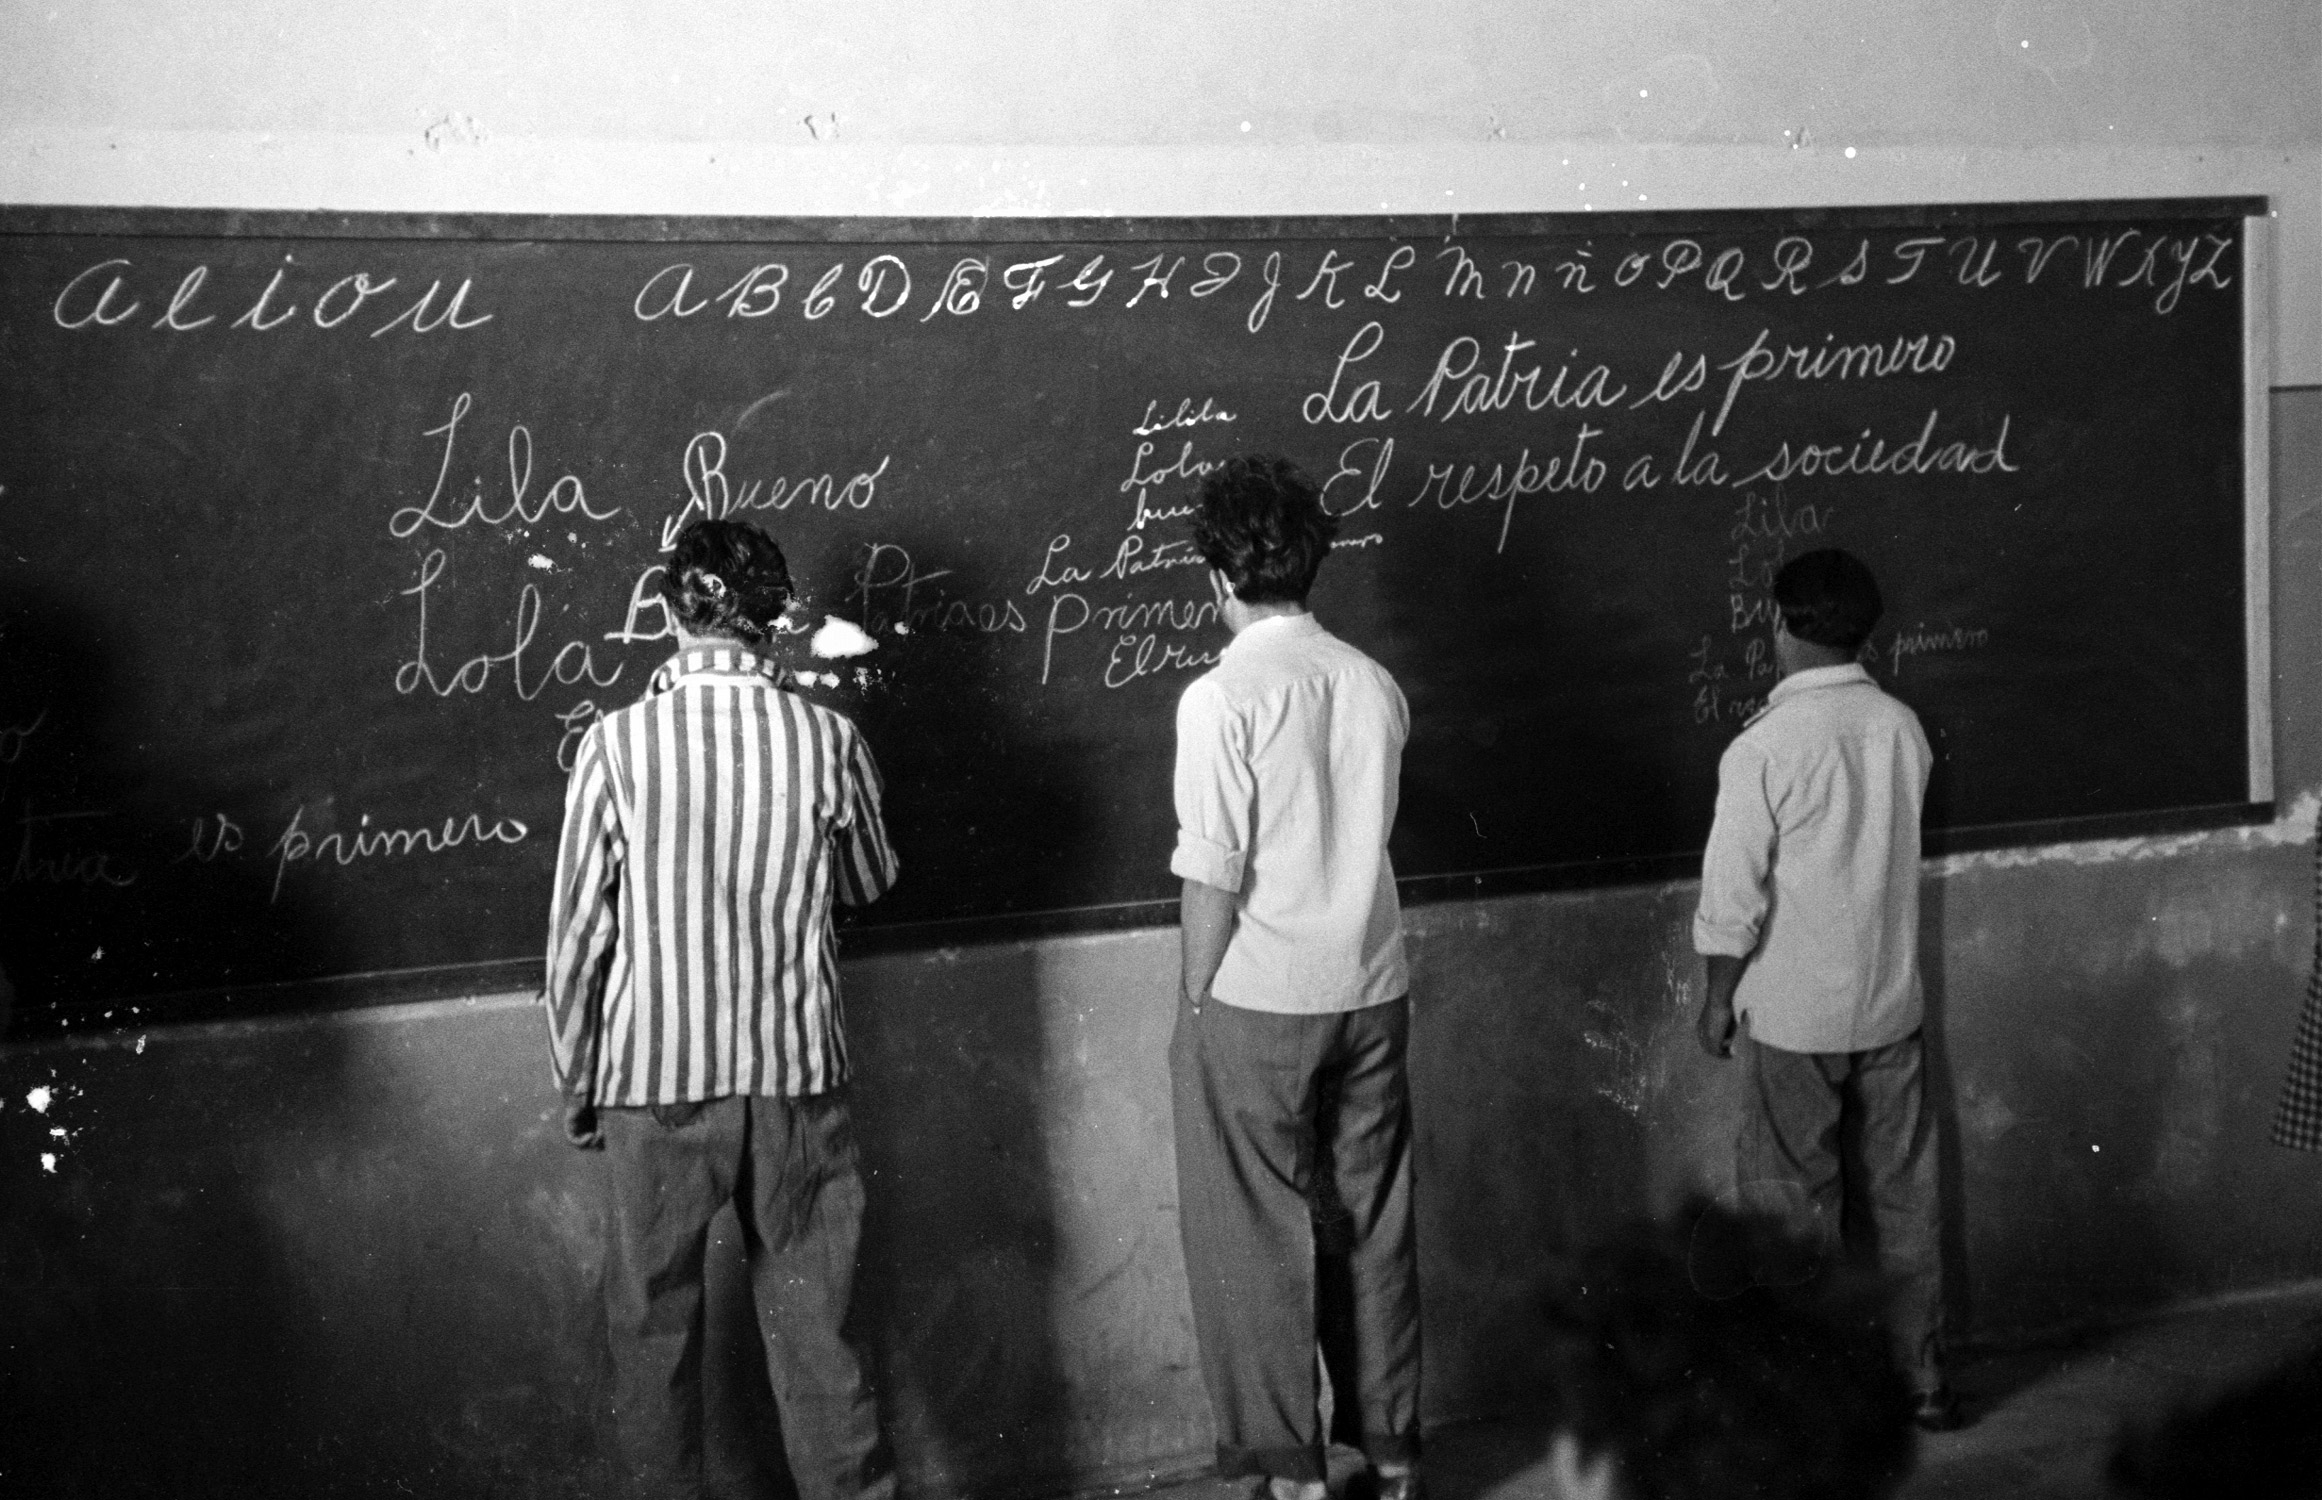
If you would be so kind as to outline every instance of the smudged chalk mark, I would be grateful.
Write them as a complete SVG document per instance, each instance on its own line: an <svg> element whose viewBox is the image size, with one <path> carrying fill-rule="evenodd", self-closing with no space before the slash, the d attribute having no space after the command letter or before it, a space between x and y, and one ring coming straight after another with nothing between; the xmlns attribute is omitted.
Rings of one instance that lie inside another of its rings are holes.
<svg viewBox="0 0 2322 1500"><path fill-rule="evenodd" d="M809 648L815 656L828 659L861 656L879 649L876 640L854 623L833 615L827 615L824 624L814 633Z"/></svg>
<svg viewBox="0 0 2322 1500"><path fill-rule="evenodd" d="M786 397L787 388L773 391L751 403L740 415L732 425L734 431L746 425L761 409Z"/></svg>
<svg viewBox="0 0 2322 1500"><path fill-rule="evenodd" d="M54 1093L52 1089L44 1085L33 1088L26 1094L26 1104L36 1112L45 1114L54 1100Z"/></svg>
<svg viewBox="0 0 2322 1500"><path fill-rule="evenodd" d="M544 554L536 553L529 556L528 565L537 570L554 572L556 564Z"/></svg>
<svg viewBox="0 0 2322 1500"><path fill-rule="evenodd" d="M59 1157L54 1153L40 1153L40 1161L44 1171L52 1175L58 1170Z"/></svg>

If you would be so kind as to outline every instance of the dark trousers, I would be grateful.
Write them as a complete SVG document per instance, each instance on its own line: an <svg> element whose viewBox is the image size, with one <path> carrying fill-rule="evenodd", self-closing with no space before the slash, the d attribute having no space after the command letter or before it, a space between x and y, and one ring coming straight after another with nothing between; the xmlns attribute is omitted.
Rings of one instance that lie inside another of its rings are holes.
<svg viewBox="0 0 2322 1500"><path fill-rule="evenodd" d="M848 1324L864 1200L850 1119L843 1092L800 1099L736 1096L694 1105L601 1111L608 1173L606 1300L613 1369L615 1431L640 1495L690 1500L703 1494L703 1263L711 1218L730 1200L740 1220L767 1366L801 1500L889 1500L895 1485L859 1346Z"/></svg>
<svg viewBox="0 0 2322 1500"><path fill-rule="evenodd" d="M1917 1033L1901 1042L1853 1053L1799 1053L1747 1042L1748 1103L1737 1146L1738 1185L1746 1205L1776 1210L1835 1255L1843 1245L1850 1211L1870 1237L1876 1265L1894 1288L1889 1311L1899 1362L1916 1390L1931 1390L1943 1384L1941 1349L1942 1298L1937 1143L1924 1098L1924 1051ZM1849 1203L1850 1179L1861 1196Z"/></svg>
<svg viewBox="0 0 2322 1500"><path fill-rule="evenodd" d="M1195 1009L1181 1004L1170 1052L1182 1235L1202 1372L1217 1429L1220 1472L1322 1480L1328 1436L1359 1446L1374 1462L1410 1462L1417 1456L1421 1347L1405 1061L1409 1011L1406 1000L1330 1015L1276 1015L1212 1002ZM1328 1369L1334 1404L1333 1433L1320 1431L1317 1347Z"/></svg>

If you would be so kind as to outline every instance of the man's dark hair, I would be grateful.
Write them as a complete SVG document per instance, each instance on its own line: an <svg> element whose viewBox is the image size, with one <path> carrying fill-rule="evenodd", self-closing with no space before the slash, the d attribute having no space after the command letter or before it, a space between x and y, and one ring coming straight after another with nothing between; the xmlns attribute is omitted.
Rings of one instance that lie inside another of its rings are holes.
<svg viewBox="0 0 2322 1500"><path fill-rule="evenodd" d="M1696 1199L1662 1224L1636 1227L1581 1258L1551 1297L1549 1319L1559 1427L1574 1437L1586 1462L1610 1452L1626 1500L1703 1500L1744 1494L1766 1500L1870 1500L1890 1494L1907 1472L1914 1450L1909 1387L1896 1364L1883 1313L1884 1290L1872 1277L1826 1264L1818 1246L1793 1237L1769 1216L1743 1216Z"/></svg>
<svg viewBox="0 0 2322 1500"><path fill-rule="evenodd" d="M2153 1424L2128 1427L2117 1438L2108 1474L2115 1493L2138 1500L2203 1500L2214 1495L2238 1500L2281 1500L2312 1496L2322 1481L2322 1345L2314 1345L2264 1373L2178 1409Z"/></svg>
<svg viewBox="0 0 2322 1500"><path fill-rule="evenodd" d="M1798 639L1848 652L1858 651L1883 614L1883 600L1871 570L1850 554L1837 548L1807 552L1783 565L1773 583L1774 599L1790 634Z"/></svg>
<svg viewBox="0 0 2322 1500"><path fill-rule="evenodd" d="M754 642L764 639L793 596L786 560L776 542L757 526L741 522L705 519L691 522L679 534L666 561L660 587L661 595L677 621L693 634L727 636Z"/></svg>
<svg viewBox="0 0 2322 1500"><path fill-rule="evenodd" d="M1207 564L1223 574L1234 595L1246 603L1304 603L1338 528L1338 521L1324 509L1319 488L1289 461L1278 457L1254 455L1231 458L1204 479L1192 528L1192 544Z"/></svg>

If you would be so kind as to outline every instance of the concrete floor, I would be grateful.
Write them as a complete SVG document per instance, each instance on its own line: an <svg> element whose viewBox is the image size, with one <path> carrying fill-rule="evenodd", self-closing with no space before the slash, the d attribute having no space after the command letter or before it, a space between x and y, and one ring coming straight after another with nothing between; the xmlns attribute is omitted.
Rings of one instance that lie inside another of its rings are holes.
<svg viewBox="0 0 2322 1500"><path fill-rule="evenodd" d="M1989 1497L2025 1497L2029 1500L2102 1500L2110 1493L2102 1475L2116 1434L2124 1423L2149 1418L2322 1339L2322 1281L2169 1311L2144 1320L2041 1346L1984 1353L1960 1360L1955 1377L1973 1422L1961 1432L1923 1437L1917 1468L1900 1493L1904 1500L1985 1500ZM1539 1424L1512 1420L1462 1424L1429 1433L1428 1467L1431 1500L1548 1500L1544 1455L1549 1435ZM1250 1483L1203 1478L1151 1490L1153 1500L1245 1500ZM1334 1480L1343 1458L1352 1467L1354 1455L1334 1455Z"/></svg>

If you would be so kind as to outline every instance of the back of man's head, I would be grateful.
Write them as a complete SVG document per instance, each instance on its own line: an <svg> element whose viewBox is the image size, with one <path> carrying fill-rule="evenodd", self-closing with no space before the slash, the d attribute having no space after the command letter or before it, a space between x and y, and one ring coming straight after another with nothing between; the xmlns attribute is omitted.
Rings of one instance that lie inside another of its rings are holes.
<svg viewBox="0 0 2322 1500"><path fill-rule="evenodd" d="M1551 1349L1560 1430L1576 1441L1583 1465L1610 1458L1613 1490L1624 1500L1873 1500L1893 1493L1915 1452L1908 1385L1894 1361L1877 1281L1825 1264L1817 1247L1789 1236L1772 1218L1740 1216L1697 1199L1660 1225L1638 1227L1584 1256L1550 1299Z"/></svg>
<svg viewBox="0 0 2322 1500"><path fill-rule="evenodd" d="M1867 566L1841 549L1823 549L1799 555L1778 571L1773 584L1774 599L1789 633L1800 640L1850 653L1858 650L1883 614L1883 602L1877 583Z"/></svg>
<svg viewBox="0 0 2322 1500"><path fill-rule="evenodd" d="M665 562L659 591L672 615L691 634L756 642L765 639L792 599L792 585L786 561L777 543L759 527L740 521L696 519L679 532Z"/></svg>
<svg viewBox="0 0 2322 1500"><path fill-rule="evenodd" d="M1193 545L1208 565L1223 574L1235 597L1249 604L1304 603L1338 528L1338 521L1324 509L1318 487L1286 458L1244 455L1227 460L1204 479L1192 528Z"/></svg>

